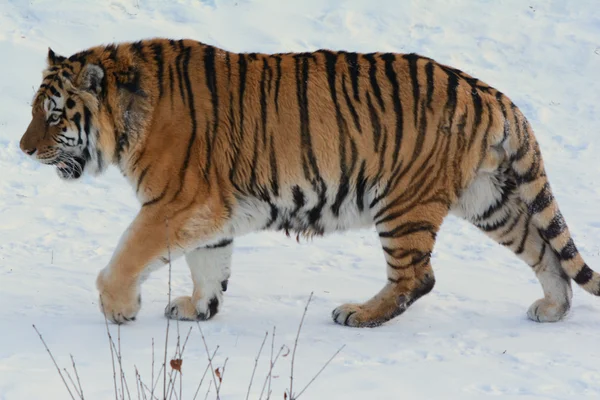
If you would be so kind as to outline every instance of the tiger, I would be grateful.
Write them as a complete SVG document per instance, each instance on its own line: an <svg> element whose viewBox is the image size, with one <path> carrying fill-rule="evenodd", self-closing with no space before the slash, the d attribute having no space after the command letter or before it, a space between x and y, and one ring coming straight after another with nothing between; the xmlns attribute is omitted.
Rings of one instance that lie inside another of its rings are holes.
<svg viewBox="0 0 600 400"><path fill-rule="evenodd" d="M194 281L192 295L173 298L164 309L165 317L178 320L209 320L219 312L230 277L234 240L249 233L267 229L311 237L357 229L376 229L385 261L387 278L382 289L366 302L342 304L331 312L334 323L352 327L377 327L396 317L435 287L432 253L440 227L448 214L464 219L528 264L541 284L544 296L530 305L526 316L537 322L559 322L570 310L572 299L571 279L592 295L600 296L600 276L583 261L551 190L539 146L529 122L519 108L502 92L458 69L417 54L321 50L291 53L237 53L190 39L151 38L138 41L99 45L64 58L48 47L47 66L32 103L32 119L20 142L21 151L38 162L53 166L62 180L78 180L83 174L95 176L115 165L127 180L140 204L139 212L122 235L107 266L99 272L96 281L100 309L106 318L117 325L135 320L141 306L141 285L150 273L183 255Z"/></svg>

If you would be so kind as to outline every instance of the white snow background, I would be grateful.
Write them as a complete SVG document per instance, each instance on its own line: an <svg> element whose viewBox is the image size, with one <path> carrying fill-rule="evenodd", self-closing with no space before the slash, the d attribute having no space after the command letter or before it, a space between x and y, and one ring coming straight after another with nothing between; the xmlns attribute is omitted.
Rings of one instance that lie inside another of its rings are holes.
<svg viewBox="0 0 600 400"><path fill-rule="evenodd" d="M600 5L597 0L511 0L507 1L429 0L301 0L107 0L85 1L47 0L0 0L0 400L64 399L69 397L32 325L37 325L62 368L70 365L69 353L75 357L86 399L114 399L111 357L94 284L97 272L106 265L120 235L140 207L127 183L114 168L100 178L65 184L52 168L39 165L22 155L17 145L30 119L30 101L40 83L48 45L64 56L97 44L159 36L194 39L233 51L262 52L310 51L322 48L368 52L373 51L416 52L466 71L506 93L527 115L541 144L551 185L587 264L600 271ZM600 301L575 286L573 307L567 319L550 325L527 321L525 311L543 293L534 275L524 263L463 221L448 217L440 233L433 260L437 281L434 291L414 304L405 314L377 329L354 329L335 325L330 318L331 309L344 302L367 300L386 282L383 256L374 230L349 232L298 244L281 233L256 233L239 239L234 254L233 273L220 315L202 325L210 349L220 345L215 368L229 357L222 388L222 399L244 399L256 355L266 331L277 325L276 345L292 346L304 305L312 290L315 296L306 316L296 358L295 385L298 391L342 344L347 345L301 398L312 399L480 399L498 394L507 399L567 399L600 398ZM121 328L121 346L132 397L135 392L134 364L146 382L150 382L151 340L155 338L157 367L162 361L166 321L162 315L167 299L168 268L156 272L143 286L143 307L136 322ZM183 398L190 399L207 362L204 348L195 324L180 323L182 333L195 326L183 359ZM272 398L281 399L289 383L290 355L276 363ZM190 293L192 284L184 260L173 263L173 296ZM257 399L267 370L270 340L259 362L251 397Z"/></svg>

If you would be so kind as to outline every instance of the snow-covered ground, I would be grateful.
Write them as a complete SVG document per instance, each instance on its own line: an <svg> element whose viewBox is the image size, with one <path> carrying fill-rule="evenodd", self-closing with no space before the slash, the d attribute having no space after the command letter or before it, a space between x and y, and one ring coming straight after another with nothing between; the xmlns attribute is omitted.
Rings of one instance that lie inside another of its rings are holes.
<svg viewBox="0 0 600 400"><path fill-rule="evenodd" d="M420 1L360 0L104 0L88 1L44 0L0 0L0 400L69 398L32 325L37 325L61 366L69 366L69 352L76 360L86 399L113 399L111 356L94 285L96 274L108 261L120 235L139 208L131 190L115 169L100 178L69 184L59 180L53 169L34 164L20 153L17 143L29 122L31 98L39 84L48 46L65 55L101 43L156 36L189 37L235 51L305 51L323 48L369 51L417 52L460 68L505 92L524 110L537 133L553 188L580 249L590 266L600 269L600 14L597 0L504 0L424 0ZM329 312L340 303L368 299L385 281L383 256L374 230L341 234L298 244L279 233L258 233L239 239L234 255L233 274L221 313L214 320L202 324L209 347L220 346L214 367L229 357L222 389L223 399L244 399L255 357L266 331L277 325L276 345L292 346L304 305L311 291L315 293L305 321L296 359L295 385L299 390L343 343L346 347L301 398L314 399L479 399L494 395L523 399L575 399L600 397L600 301L576 287L571 315L557 324L536 324L526 319L525 310L543 292L528 267L464 222L450 217L444 225L433 257L438 286L403 315L378 329L353 329L333 325ZM168 269L161 269L143 287L144 306L135 323L121 328L121 344L132 393L134 389L134 364L149 382L152 338L156 341L157 365L162 357L166 320L161 316L167 300ZM196 327L184 355L184 394L190 399L206 363L204 348ZM289 381L290 356L277 361L272 398L282 398ZM173 264L173 295L186 294L192 289L184 261ZM251 398L257 398L267 369L269 341L259 364ZM180 323L182 333L195 324Z"/></svg>

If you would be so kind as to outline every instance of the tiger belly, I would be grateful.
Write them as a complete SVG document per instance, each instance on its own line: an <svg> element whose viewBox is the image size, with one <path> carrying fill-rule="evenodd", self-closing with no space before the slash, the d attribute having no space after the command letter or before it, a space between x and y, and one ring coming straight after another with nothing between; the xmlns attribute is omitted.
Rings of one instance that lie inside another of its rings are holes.
<svg viewBox="0 0 600 400"><path fill-rule="evenodd" d="M336 205L336 191L330 188L331 194L324 196L318 196L314 191L301 189L297 186L288 189L288 195L266 200L248 196L238 198L230 220L225 229L226 235L233 237L261 230L272 230L283 231L308 236L321 235L338 231L371 227L374 223L368 204L370 195L366 192L361 200L357 200L356 193L350 192L337 208Z"/></svg>

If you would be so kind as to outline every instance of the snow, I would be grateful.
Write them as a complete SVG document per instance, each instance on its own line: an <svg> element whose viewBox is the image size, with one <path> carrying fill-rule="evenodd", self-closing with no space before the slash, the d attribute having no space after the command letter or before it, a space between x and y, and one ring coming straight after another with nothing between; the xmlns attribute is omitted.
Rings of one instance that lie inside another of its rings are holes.
<svg viewBox="0 0 600 400"><path fill-rule="evenodd" d="M94 282L97 272L106 265L121 233L139 209L132 190L114 168L98 179L87 178L72 184L59 180L53 169L32 163L19 151L18 142L29 121L31 99L40 82L48 45L63 56L100 43L158 36L187 37L235 51L287 52L324 48L363 51L417 52L466 71L505 92L526 113L538 136L553 189L581 252L590 266L600 269L600 195L599 130L600 119L600 11L596 0L502 1L433 0L416 2L341 0L280 1L276 0L102 0L74 2L63 0L2 0L0 7L0 273L0 400L68 398L67 392L31 324L37 325L61 367L70 366L69 353L75 356L86 399L114 399L111 358ZM244 399L255 358L265 333L277 325L276 346L292 346L307 297L314 292L300 339L295 368L295 386L299 391L341 345L347 345L301 398L320 399L402 398L407 399L480 399L499 394L508 399L576 399L600 397L600 302L576 287L572 311L566 319L556 324L537 324L526 319L527 307L543 294L530 268L463 221L449 217L442 228L432 261L438 282L432 293L415 303L405 314L377 329L354 329L333 325L329 312L341 302L367 300L385 283L385 264L374 230L354 231L298 244L279 233L256 233L237 240L232 277L220 315L202 325L210 349L220 345L214 367L229 357L222 389L222 399ZM157 366L162 358L166 321L162 316L168 293L168 268L154 274L143 286L143 307L136 322L121 328L123 363L134 396L134 364L148 383L151 378L152 337L156 343ZM206 364L206 354L196 324L179 323L182 334L194 327L183 361L185 398L191 398ZM173 296L190 293L192 285L183 259L173 264ZM289 381L290 355L276 363L273 398L282 398ZM258 398L268 364L269 340L257 369L251 398Z"/></svg>

